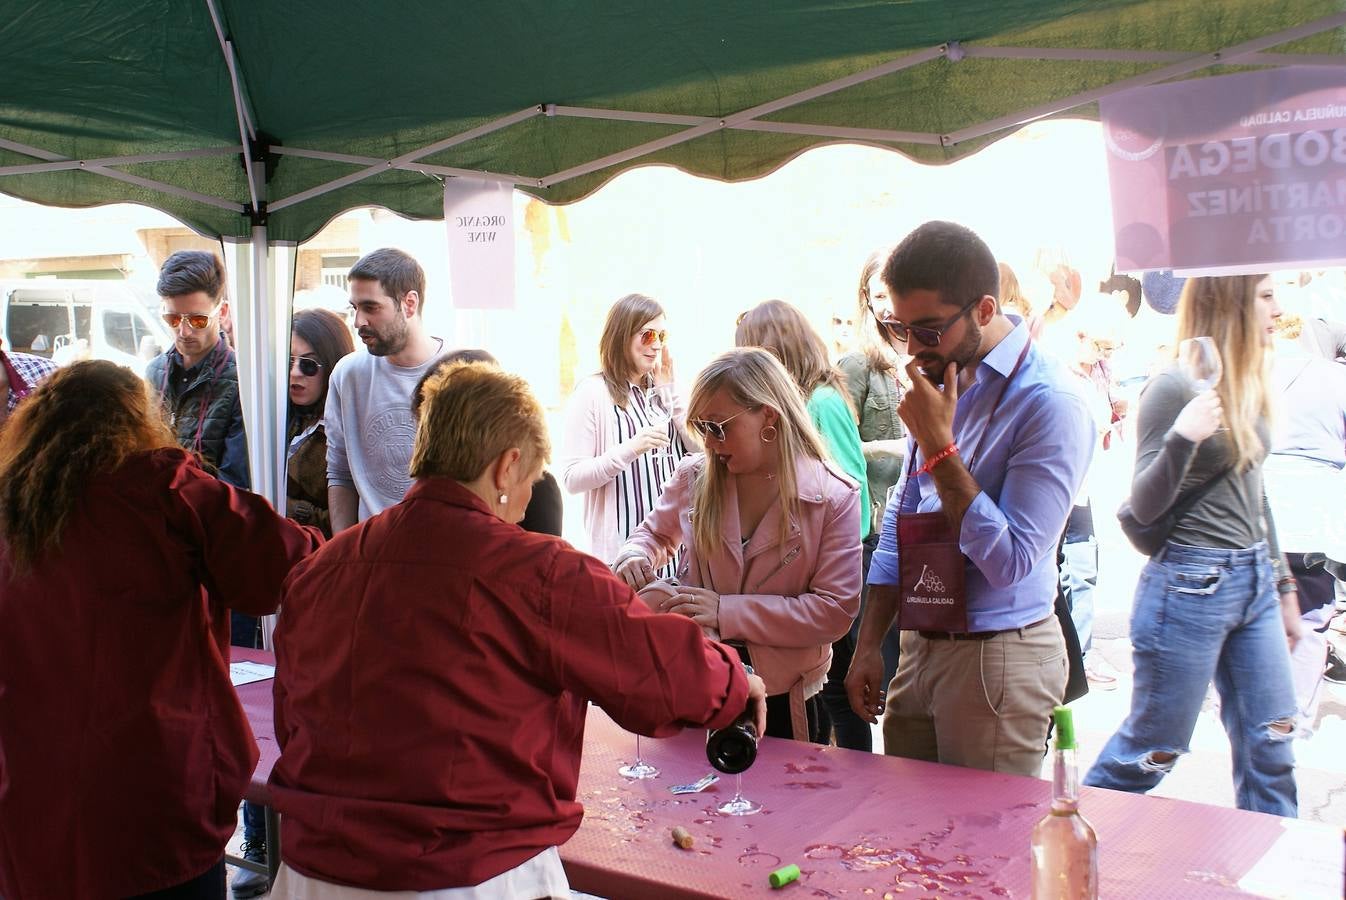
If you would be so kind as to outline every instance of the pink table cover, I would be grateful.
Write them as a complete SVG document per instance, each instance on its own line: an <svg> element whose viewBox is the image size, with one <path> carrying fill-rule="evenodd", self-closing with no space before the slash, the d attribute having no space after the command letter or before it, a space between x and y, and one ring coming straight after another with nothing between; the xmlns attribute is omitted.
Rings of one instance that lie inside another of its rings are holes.
<svg viewBox="0 0 1346 900"><path fill-rule="evenodd" d="M734 778L727 776L703 793L675 796L668 787L693 781L711 771L704 754L705 731L689 730L671 740L642 739L643 756L661 770L660 778L631 782L616 773L632 756L635 741L598 708L590 706L578 792L587 812L580 830L559 849L573 888L605 897L684 898L778 896L904 900L929 897L1028 898L1030 830L1049 808L1051 784L1040 780L920 762L783 740L763 739L755 765L743 777L744 794L764 805L762 813L744 818L721 816L714 808L732 796ZM1180 801L1085 788L1080 806L1099 834L1101 897L1153 900L1245 896L1236 884L1284 832L1279 817ZM271 680L237 688L262 753L247 798L265 804L267 779L278 756L272 721ZM778 891L768 887L768 872L792 862L801 868L799 881ZM686 827L696 839L690 851L677 848L670 838L673 826ZM235 649L233 658L272 662L270 653Z"/></svg>

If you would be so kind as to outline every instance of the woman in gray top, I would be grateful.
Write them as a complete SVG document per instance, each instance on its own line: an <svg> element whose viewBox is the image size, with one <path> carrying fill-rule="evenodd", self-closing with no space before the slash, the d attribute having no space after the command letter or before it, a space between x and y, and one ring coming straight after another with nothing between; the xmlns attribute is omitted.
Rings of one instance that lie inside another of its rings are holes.
<svg viewBox="0 0 1346 900"><path fill-rule="evenodd" d="M1086 776L1085 784L1140 793L1155 787L1187 748L1209 683L1213 678L1220 696L1221 717L1231 743L1237 806L1292 817L1298 813L1291 747L1295 710L1288 649L1298 639L1300 624L1294 582L1279 551L1262 484L1262 465L1270 445L1267 419L1271 403L1265 358L1279 310L1269 277L1249 276L1190 279L1178 305L1178 339L1210 335L1220 352L1224 372L1214 388L1200 393L1175 366L1154 377L1141 394L1138 417L1138 450L1131 497L1132 511L1142 524L1157 521L1177 505L1183 508L1164 546L1149 560L1138 581L1131 625L1135 674L1131 712Z"/></svg>

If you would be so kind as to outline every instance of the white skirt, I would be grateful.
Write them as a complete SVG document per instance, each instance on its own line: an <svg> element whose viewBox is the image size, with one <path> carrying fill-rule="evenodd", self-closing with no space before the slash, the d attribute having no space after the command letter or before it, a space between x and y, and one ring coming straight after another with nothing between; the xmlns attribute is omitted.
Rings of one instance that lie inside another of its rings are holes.
<svg viewBox="0 0 1346 900"><path fill-rule="evenodd" d="M421 891L380 891L330 883L303 875L282 863L269 896L273 900L496 900L506 898L570 898L569 884L556 847L550 847L522 864L475 886Z"/></svg>

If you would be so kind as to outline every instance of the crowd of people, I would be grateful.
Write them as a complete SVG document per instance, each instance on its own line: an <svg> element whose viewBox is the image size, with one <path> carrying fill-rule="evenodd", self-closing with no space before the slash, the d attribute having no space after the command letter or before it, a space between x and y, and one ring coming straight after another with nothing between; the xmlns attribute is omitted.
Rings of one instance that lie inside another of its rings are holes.
<svg viewBox="0 0 1346 900"><path fill-rule="evenodd" d="M407 253L381 248L349 270L351 323L323 309L293 316L285 510L251 493L234 351L220 334L227 307L223 266L210 252L179 251L164 263L157 288L176 343L138 375L96 360L56 368L40 356L0 353L7 401L0 412L0 826L0 897L223 897L225 848L259 753L228 677L229 645L261 646L260 616L275 614L275 734L281 750L268 793L286 828L277 882L247 870L233 878L233 895L348 900L407 890L441 899L568 894L557 849L580 825L576 788L587 703L598 703L622 728L651 737L752 718L760 735L867 750L879 719L887 754L1029 776L1040 772L1053 711L1086 676L1099 688L1116 682L1089 654L1099 555L1087 476L1094 456L1136 435L1130 515L1160 537L1137 583L1131 630L1136 672L1130 712L1086 778L1091 785L1142 793L1155 787L1185 750L1212 680L1231 743L1238 806L1288 816L1297 815L1292 739L1313 725L1345 546L1340 515L1346 452L1346 347L1292 340L1268 276L1193 277L1177 302L1177 339L1209 339L1224 365L1218 382L1197 385L1174 360L1154 372L1132 411L1108 368L1116 333L1080 307L1079 275L1055 266L1043 314L976 233L950 222L928 222L862 265L856 293L857 347L835 359L805 314L774 299L742 311L730 344L684 386L676 376L665 309L652 297L631 293L610 308L599 346L600 370L577 384L568 402L554 476L546 417L528 384L481 349L452 348L425 327L425 272ZM265 811L243 804L244 857L266 859ZM583 533L562 535L562 487L583 504Z"/></svg>

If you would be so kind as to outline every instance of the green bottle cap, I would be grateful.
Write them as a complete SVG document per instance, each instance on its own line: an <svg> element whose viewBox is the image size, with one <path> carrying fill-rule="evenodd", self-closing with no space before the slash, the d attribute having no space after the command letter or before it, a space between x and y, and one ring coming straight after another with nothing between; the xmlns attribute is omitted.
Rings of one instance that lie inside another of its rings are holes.
<svg viewBox="0 0 1346 900"><path fill-rule="evenodd" d="M1065 706L1055 706L1053 714L1056 732L1055 747L1059 750L1072 750L1077 748L1073 718L1073 711Z"/></svg>
<svg viewBox="0 0 1346 900"><path fill-rule="evenodd" d="M789 864L774 871L769 874L769 882L772 888L780 888L795 881L800 876L800 868L795 864Z"/></svg>

